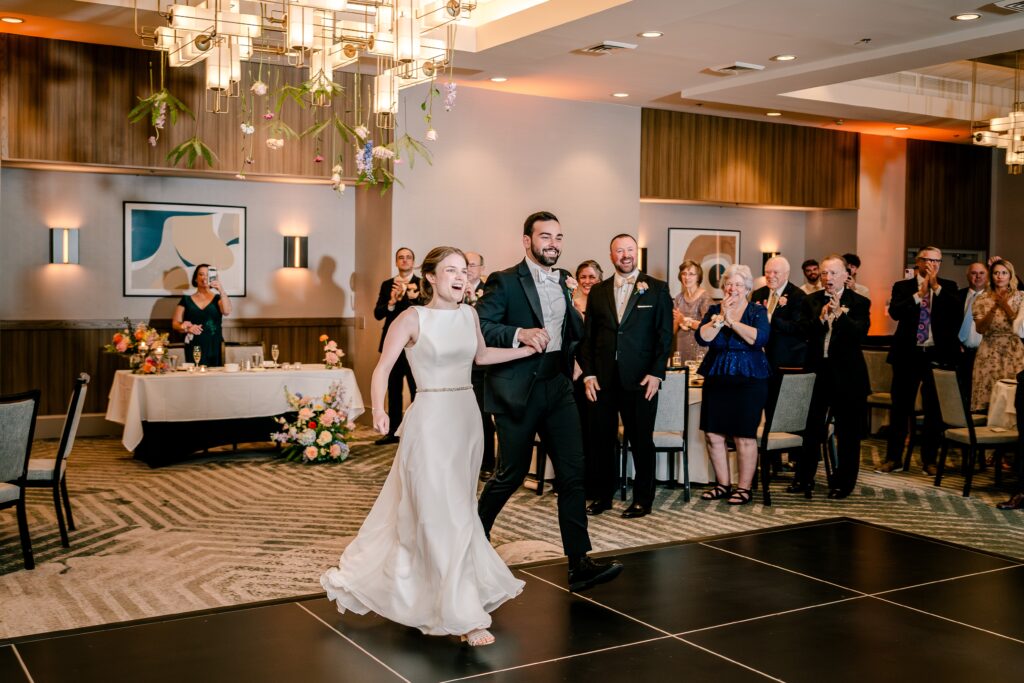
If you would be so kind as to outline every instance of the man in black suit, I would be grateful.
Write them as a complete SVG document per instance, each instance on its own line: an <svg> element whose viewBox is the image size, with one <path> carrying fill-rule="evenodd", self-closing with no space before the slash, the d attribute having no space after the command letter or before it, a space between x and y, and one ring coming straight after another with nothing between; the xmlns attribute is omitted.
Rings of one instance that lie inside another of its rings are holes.
<svg viewBox="0 0 1024 683"><path fill-rule="evenodd" d="M771 327L771 331L765 351L773 370L777 371L780 367L791 368L803 368L807 346L801 319L802 302L806 295L804 291L789 281L790 267L788 260L781 256L774 256L766 262L764 270L766 285L754 291L751 296L751 303L766 306Z"/></svg>
<svg viewBox="0 0 1024 683"><path fill-rule="evenodd" d="M391 324L401 313L418 300L420 280L413 272L415 257L411 249L403 247L396 251L395 262L400 275L384 281L381 285L374 311L375 318L384 322L378 351L382 350L385 337ZM411 398L415 397L416 388L414 379L404 352L397 359L388 379L388 415L390 423L390 433L374 442L379 445L398 443L399 439L395 432L401 423L403 411L403 381L408 382Z"/></svg>
<svg viewBox="0 0 1024 683"><path fill-rule="evenodd" d="M924 471L930 476L935 476L937 452L943 426L932 370L934 365L955 369L960 352L958 336L963 317L955 282L937 277L943 255L938 248L929 246L920 250L916 259L916 277L893 284L888 313L898 323L887 360L893 367L891 393L892 402L890 432L886 460L876 471L889 472L900 470L908 427L913 417L917 393L920 387L924 413L924 428L921 450Z"/></svg>
<svg viewBox="0 0 1024 683"><path fill-rule="evenodd" d="M870 323L870 301L846 286L848 275L846 264L841 256L833 255L822 260L820 267L825 288L807 295L802 303L802 324L808 339L806 370L816 373L804 445L794 483L787 490L792 493L802 491L809 496L813 486L821 447L827 435L827 417L830 411L834 417L838 459L828 498L845 499L854 489L859 471L861 443L867 396L871 390L862 348Z"/></svg>
<svg viewBox="0 0 1024 683"><path fill-rule="evenodd" d="M962 352L960 356L957 368L958 377L962 390L966 396L970 396L972 392L972 380L974 361L982 337L977 330L973 315L973 304L975 299L984 292L988 283L988 269L986 265L978 261L969 265L966 273L968 282L968 286L958 291L957 295L958 305L963 314L958 336Z"/></svg>
<svg viewBox="0 0 1024 683"><path fill-rule="evenodd" d="M487 345L494 347L532 346L538 353L523 359L487 368L485 382L485 408L494 415L499 447L498 472L486 483L477 509L488 536L498 514L528 473L535 436L539 434L555 469L558 491L558 517L563 547L569 561L569 590L580 591L615 578L622 571L622 563L593 560L586 555L592 547L587 530L583 481L583 453L580 423L571 380L575 347L582 333L582 320L571 302L567 271L553 269L560 255L564 234L555 215L540 211L525 219L522 242L527 256L519 265L490 274L476 309Z"/></svg>
<svg viewBox="0 0 1024 683"><path fill-rule="evenodd" d="M637 241L631 235L621 234L612 239L610 258L615 268L615 274L592 288L587 300L584 334L579 355L587 398L596 404L592 435L593 453L588 453L587 468L594 468L593 482L596 490L586 492L593 502L587 507L588 514L595 515L611 508L618 472L616 453L617 428L621 414L625 437L632 451L635 471L632 503L621 515L628 519L650 514L655 496L655 458L653 430L657 408L657 393L664 378L673 340L672 317L673 306L666 283L638 271Z"/></svg>

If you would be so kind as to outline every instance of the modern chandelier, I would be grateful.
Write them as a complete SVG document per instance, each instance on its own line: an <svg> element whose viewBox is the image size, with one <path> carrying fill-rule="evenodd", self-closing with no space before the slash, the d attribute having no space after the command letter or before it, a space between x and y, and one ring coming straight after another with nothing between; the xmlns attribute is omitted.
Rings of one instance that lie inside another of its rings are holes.
<svg viewBox="0 0 1024 683"><path fill-rule="evenodd" d="M1018 175L1024 172L1024 102L1022 98L1021 86L1022 66L1021 61L1022 51L1016 51L1015 56L1014 85L1014 98L1013 109L1007 116L994 118L988 121L986 129L973 131L974 144L1005 149L1008 172L1012 175ZM974 69L974 81L976 85L976 63Z"/></svg>
<svg viewBox="0 0 1024 683"><path fill-rule="evenodd" d="M205 64L206 110L218 113L228 112L230 100L239 96L243 61L261 61L281 63L309 70L305 86L312 106L329 106L342 89L334 80L334 71L346 67L375 77L372 107L378 128L394 128L401 89L431 80L451 66L457 21L469 18L477 0L176 0L161 3L160 15L167 25L152 28L140 26L136 0L135 29L145 45L166 53L168 67L186 67Z"/></svg>

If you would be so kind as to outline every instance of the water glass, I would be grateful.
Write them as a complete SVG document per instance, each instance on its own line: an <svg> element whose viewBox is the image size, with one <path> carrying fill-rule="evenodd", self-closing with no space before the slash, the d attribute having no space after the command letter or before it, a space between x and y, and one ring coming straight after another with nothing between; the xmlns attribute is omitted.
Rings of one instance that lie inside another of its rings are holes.
<svg viewBox="0 0 1024 683"><path fill-rule="evenodd" d="M248 371L252 370L253 366L252 362L249 358L244 361L244 371Z"/></svg>
<svg viewBox="0 0 1024 683"><path fill-rule="evenodd" d="M167 357L168 368L170 372L176 372L178 364L178 356L173 354Z"/></svg>
<svg viewBox="0 0 1024 683"><path fill-rule="evenodd" d="M670 363L672 368L681 368L683 365L681 353L677 351L672 354Z"/></svg>

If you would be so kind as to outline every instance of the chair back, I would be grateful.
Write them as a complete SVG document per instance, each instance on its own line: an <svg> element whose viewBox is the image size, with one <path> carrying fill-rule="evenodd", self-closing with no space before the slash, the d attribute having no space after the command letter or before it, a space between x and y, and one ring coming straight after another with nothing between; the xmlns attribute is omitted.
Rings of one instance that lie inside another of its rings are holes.
<svg viewBox="0 0 1024 683"><path fill-rule="evenodd" d="M799 433L805 431L816 374L812 373L801 373L782 374L777 398L770 408L771 412L766 418L767 429L763 432L765 436L772 432L778 432Z"/></svg>
<svg viewBox="0 0 1024 683"><path fill-rule="evenodd" d="M658 393L658 404L654 426L654 432L685 432L687 427L689 387L689 369L679 372L668 372Z"/></svg>
<svg viewBox="0 0 1024 683"><path fill-rule="evenodd" d="M948 427L957 428L970 427L973 433L973 422L967 419L968 413L955 371L932 368L933 375L939 402L942 420Z"/></svg>
<svg viewBox="0 0 1024 683"><path fill-rule="evenodd" d="M184 345L168 345L165 349L167 360L175 356L179 365L192 361L190 359L186 360L186 355Z"/></svg>
<svg viewBox="0 0 1024 683"><path fill-rule="evenodd" d="M867 368L871 393L883 392L882 393L890 392L892 381L892 367L886 360L887 352L883 350L879 350L865 349L863 354Z"/></svg>
<svg viewBox="0 0 1024 683"><path fill-rule="evenodd" d="M73 447L83 410L90 377L87 373L82 372L75 380L72 393L54 465L54 476L59 478L62 461L69 457Z"/></svg>
<svg viewBox="0 0 1024 683"><path fill-rule="evenodd" d="M223 363L244 363L245 360L249 360L253 354L258 354L265 359L264 346L262 342L224 343L223 351L222 355Z"/></svg>
<svg viewBox="0 0 1024 683"><path fill-rule="evenodd" d="M0 482L23 482L26 478L40 399L40 390L33 390L19 394L0 397L0 462Z"/></svg>

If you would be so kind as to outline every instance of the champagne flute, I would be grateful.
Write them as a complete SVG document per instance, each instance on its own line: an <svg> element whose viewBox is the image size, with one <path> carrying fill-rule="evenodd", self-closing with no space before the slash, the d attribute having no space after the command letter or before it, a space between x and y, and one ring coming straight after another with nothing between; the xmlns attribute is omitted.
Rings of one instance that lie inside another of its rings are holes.
<svg viewBox="0 0 1024 683"><path fill-rule="evenodd" d="M277 367L277 363L279 356L279 347L276 343L271 346L271 355L274 362L275 367Z"/></svg>
<svg viewBox="0 0 1024 683"><path fill-rule="evenodd" d="M192 354L193 360L196 366L198 366L202 357L202 353L201 349L198 345L194 345L192 349Z"/></svg>

